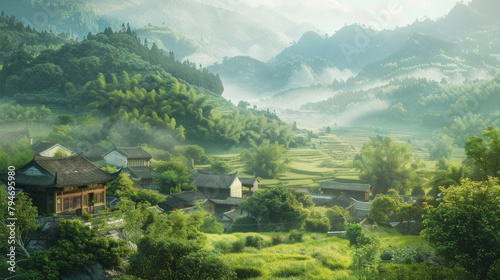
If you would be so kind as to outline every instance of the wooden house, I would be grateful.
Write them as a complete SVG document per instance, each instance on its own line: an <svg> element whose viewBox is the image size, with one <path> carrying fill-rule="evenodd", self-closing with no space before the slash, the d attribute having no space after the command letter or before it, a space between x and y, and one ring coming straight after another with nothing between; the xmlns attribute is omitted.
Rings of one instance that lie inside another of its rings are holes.
<svg viewBox="0 0 500 280"><path fill-rule="evenodd" d="M151 163L152 155L146 151L141 147L115 147L114 149L104 154L103 158L106 164L113 165L117 167L145 166L149 167Z"/></svg>
<svg viewBox="0 0 500 280"><path fill-rule="evenodd" d="M224 199L228 197L242 197L242 184L235 173L231 174L215 174L211 172L203 170L191 170L190 173L194 179L190 183L190 185L195 185L199 191L200 191L210 198L215 198Z"/></svg>
<svg viewBox="0 0 500 280"><path fill-rule="evenodd" d="M105 187L109 182L117 177L121 170L115 173L109 173L105 172L91 163L82 155L55 158L49 157L44 157L35 155L32 161L16 171L15 178L17 188L21 188L31 196L33 203L38 209L39 213L80 214L83 208L90 213L104 209L106 201L106 192ZM6 183L8 179L7 174L0 174L0 180Z"/></svg>
<svg viewBox="0 0 500 280"><path fill-rule="evenodd" d="M250 193L253 193L257 191L259 182L257 178L256 177L246 178L239 177L239 179L241 182L243 187L246 187Z"/></svg>
<svg viewBox="0 0 500 280"><path fill-rule="evenodd" d="M368 184L350 183L342 182L338 182L332 181L334 182L324 182L320 183L319 187L323 192L323 194L327 195L338 196L345 195L359 201L368 201L370 192L372 191L372 187Z"/></svg>
<svg viewBox="0 0 500 280"><path fill-rule="evenodd" d="M165 201L158 204L158 206L167 212L191 207L196 206L199 200L206 203L207 198L202 192L195 190L193 191L187 191L168 195Z"/></svg>
<svg viewBox="0 0 500 280"><path fill-rule="evenodd" d="M208 199L208 200L205 207L215 212L216 213L221 214L228 211L235 210L241 212L240 204L244 201L246 200L246 198L234 197L228 197L224 199L212 199L214 198Z"/></svg>
<svg viewBox="0 0 500 280"><path fill-rule="evenodd" d="M74 155L73 151L70 150L57 143L53 143L45 141L39 141L31 146L31 148L35 153L37 155L47 157L54 157L55 154L59 151L69 156Z"/></svg>

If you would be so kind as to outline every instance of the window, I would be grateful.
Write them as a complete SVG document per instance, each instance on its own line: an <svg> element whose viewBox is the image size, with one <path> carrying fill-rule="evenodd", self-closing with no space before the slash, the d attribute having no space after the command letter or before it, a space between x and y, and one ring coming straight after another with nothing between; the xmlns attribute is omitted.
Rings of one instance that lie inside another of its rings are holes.
<svg viewBox="0 0 500 280"><path fill-rule="evenodd" d="M70 207L69 201L69 197L64 197L63 200L63 210L68 210Z"/></svg>

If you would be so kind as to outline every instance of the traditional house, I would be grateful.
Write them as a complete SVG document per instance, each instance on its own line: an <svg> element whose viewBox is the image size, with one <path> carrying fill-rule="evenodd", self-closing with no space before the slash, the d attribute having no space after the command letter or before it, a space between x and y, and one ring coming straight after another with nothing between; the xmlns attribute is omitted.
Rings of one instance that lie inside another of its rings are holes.
<svg viewBox="0 0 500 280"><path fill-rule="evenodd" d="M106 163L118 167L146 166L149 167L151 163L152 155L146 151L141 147L115 147L114 149L103 155L103 157Z"/></svg>
<svg viewBox="0 0 500 280"><path fill-rule="evenodd" d="M368 201L370 192L372 191L372 187L368 184L351 183L341 182L337 182L322 182L319 186L322 191L326 195L338 196L345 195L360 201Z"/></svg>
<svg viewBox="0 0 500 280"><path fill-rule="evenodd" d="M54 157L55 154L59 151L63 153L67 156L70 156L74 154L73 151L70 150L57 143L53 143L45 141L39 141L31 146L31 148L35 153L37 155L47 157Z"/></svg>
<svg viewBox="0 0 500 280"><path fill-rule="evenodd" d="M245 178L239 177L239 179L241 182L243 187L246 187L250 193L253 193L257 191L258 189L258 184L259 182L257 178L255 177L249 178Z"/></svg>
<svg viewBox="0 0 500 280"><path fill-rule="evenodd" d="M37 207L40 213L80 214L83 208L90 213L104 209L106 192L105 187L109 182L117 177L120 172L112 173L108 173L103 171L94 165L81 155L66 157L52 158L39 156L35 155L32 161L16 171L15 177L16 187L21 188L32 197L33 204ZM8 178L7 174L0 174L0 180L6 183Z"/></svg>
<svg viewBox="0 0 500 280"><path fill-rule="evenodd" d="M245 202L246 198L236 197L228 197L224 199L214 199L212 198L207 201L205 208L206 208L215 212L216 213L221 214L228 211L232 210L236 210L241 213L240 203L241 204L244 200Z"/></svg>
<svg viewBox="0 0 500 280"><path fill-rule="evenodd" d="M197 189L206 195L207 197L212 198L224 199L228 197L242 197L242 184L235 173L231 174L215 174L211 172L202 170L191 170L190 173L194 179L190 183L190 185L195 185Z"/></svg>
<svg viewBox="0 0 500 280"><path fill-rule="evenodd" d="M219 216L219 222L222 223L224 229L226 229L239 217L243 215L238 211L236 210L232 210L225 212ZM214 215L216 218L216 220L218 216Z"/></svg>
<svg viewBox="0 0 500 280"><path fill-rule="evenodd" d="M173 194L168 195L168 196L164 202L158 204L158 206L167 212L185 208L192 207L197 205L198 201L206 202L207 198L202 192L195 190L193 191L187 191L179 193Z"/></svg>
<svg viewBox="0 0 500 280"><path fill-rule="evenodd" d="M25 138L29 141L30 145L33 144L33 139L32 139L28 129L23 129L25 130L9 131L0 131L0 143L7 143L5 142L14 143Z"/></svg>
<svg viewBox="0 0 500 280"><path fill-rule="evenodd" d="M132 180L137 182L143 187L148 187L155 184L154 179L156 175L156 174L150 167L146 166L130 166L123 169L125 172L129 173Z"/></svg>

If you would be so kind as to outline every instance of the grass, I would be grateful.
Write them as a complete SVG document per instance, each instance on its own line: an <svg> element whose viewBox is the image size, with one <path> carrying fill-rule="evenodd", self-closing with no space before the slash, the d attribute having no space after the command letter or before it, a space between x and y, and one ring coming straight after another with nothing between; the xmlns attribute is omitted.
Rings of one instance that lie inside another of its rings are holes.
<svg viewBox="0 0 500 280"><path fill-rule="evenodd" d="M304 233L303 242L291 244L284 243L270 246L272 236L280 234L288 237L288 233L234 233L221 235L207 234L207 244L205 248L209 250L214 250L214 244L223 241L230 243L240 239L244 239L249 235L260 235L268 246L261 249L246 246L242 253L221 253L221 255L229 265L236 268L240 275L255 275L246 279L354 279L360 279L359 271L352 270L352 249L349 245L349 241L338 237L328 237L324 234L312 233ZM364 228L368 235L377 238L380 242L382 252L389 244L394 248L402 248L413 244L418 246L422 243L426 244L422 237L416 236L406 236L393 229L380 227L378 228Z"/></svg>

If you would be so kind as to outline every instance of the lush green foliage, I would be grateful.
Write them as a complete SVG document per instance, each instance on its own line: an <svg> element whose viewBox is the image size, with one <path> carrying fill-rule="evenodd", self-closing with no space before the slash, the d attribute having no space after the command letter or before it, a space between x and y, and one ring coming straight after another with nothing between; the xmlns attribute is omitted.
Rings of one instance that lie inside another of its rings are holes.
<svg viewBox="0 0 500 280"><path fill-rule="evenodd" d="M489 125L482 133L483 137L488 138L489 142L484 139L485 138L474 136L470 137L465 143L465 149L467 157L472 160L475 166L479 170L483 177L482 179L485 180L490 176L499 177L500 163L500 131Z"/></svg>
<svg viewBox="0 0 500 280"><path fill-rule="evenodd" d="M259 231L289 231L293 229L300 229L303 225L308 213L304 208L303 204L298 201L294 191L286 189L283 187L277 187L257 192L242 203L241 208L249 213L250 219L254 219L255 223L253 229Z"/></svg>
<svg viewBox="0 0 500 280"><path fill-rule="evenodd" d="M387 222L388 220L388 214L389 214L394 211L398 208L399 201L394 199L390 196L379 196L374 199L374 200L370 208L370 210L368 216L371 219L375 221L383 222Z"/></svg>
<svg viewBox="0 0 500 280"><path fill-rule="evenodd" d="M434 247L438 255L448 260L458 263L478 279L486 279L490 269L500 257L500 249L497 245L500 238L500 222L498 218L500 214L500 188L498 180L490 179L485 182L474 182L464 179L459 186L451 186L447 189L442 188L444 202L434 211L427 214L424 221L425 228L424 233Z"/></svg>
<svg viewBox="0 0 500 280"><path fill-rule="evenodd" d="M368 143L364 144L360 154L356 155L354 162L356 167L360 170L360 178L366 182L370 183L374 189L374 193L385 193L388 189L393 188L404 194L409 193L414 186L418 183L417 171L420 166L418 162L414 162L409 144L402 142L397 142L394 138L386 137L382 139L373 139Z"/></svg>
<svg viewBox="0 0 500 280"><path fill-rule="evenodd" d="M63 275L68 275L77 270L84 264L91 265L97 261L101 262L104 266L109 268L121 266L121 260L131 252L128 248L126 242L107 237L99 237L96 230L91 229L87 226L83 226L78 220L61 220L57 228L56 245L46 250L40 251L36 251L33 256L29 259L29 267L26 272L28 276L35 279L53 279L58 278Z"/></svg>
<svg viewBox="0 0 500 280"><path fill-rule="evenodd" d="M34 153L31 149L30 142L25 138L13 143L7 142L0 144L0 173L4 173L8 171L8 166L15 166L16 170L22 167L31 161Z"/></svg>
<svg viewBox="0 0 500 280"><path fill-rule="evenodd" d="M137 203L143 202L147 202L151 204L152 205L157 205L162 202L165 201L165 197L161 195L160 195L158 191L146 189L141 189L143 190L139 190L136 194L131 197L132 201L136 202Z"/></svg>
<svg viewBox="0 0 500 280"><path fill-rule="evenodd" d="M351 219L350 215L348 211L339 206L336 205L326 210L325 215L329 220L330 224L330 229L334 231L343 231L348 223Z"/></svg>
<svg viewBox="0 0 500 280"><path fill-rule="evenodd" d="M451 156L453 151L453 146L454 140L450 137L444 134L441 134L436 140L433 145L429 147L429 152L431 161L432 160L436 160L440 158L445 158L450 159Z"/></svg>
<svg viewBox="0 0 500 280"><path fill-rule="evenodd" d="M221 258L208 252L202 250L200 245L193 241L174 239L154 239L150 237L144 237L138 244L138 249L137 253L131 256L129 273L143 279L232 279L234 273L230 267L223 262Z"/></svg>
<svg viewBox="0 0 500 280"><path fill-rule="evenodd" d="M264 140L260 146L254 146L252 150L243 151L240 156L241 160L245 162L246 168L253 174L265 178L277 178L281 174L285 172L287 168L288 160L283 158L283 156L285 149L276 142L272 145L269 140Z"/></svg>
<svg viewBox="0 0 500 280"><path fill-rule="evenodd" d="M363 229L361 225L357 224L350 224L346 226L346 234L349 240L351 246L353 246L359 248L364 246L370 243L370 240L363 231Z"/></svg>

